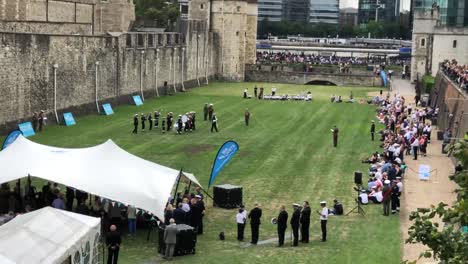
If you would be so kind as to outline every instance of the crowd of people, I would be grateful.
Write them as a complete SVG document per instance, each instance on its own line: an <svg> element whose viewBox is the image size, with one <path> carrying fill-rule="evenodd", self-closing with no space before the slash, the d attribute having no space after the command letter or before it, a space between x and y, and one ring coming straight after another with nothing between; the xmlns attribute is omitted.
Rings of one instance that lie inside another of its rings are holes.
<svg viewBox="0 0 468 264"><path fill-rule="evenodd" d="M309 243L309 234L311 213L311 209L308 201L304 201L303 206L296 203L293 204L293 212L289 222L292 230L292 246L298 246L299 242L305 243ZM253 207L248 214L246 209L242 204L235 218L237 226L237 241L244 241L244 233L247 221L250 221L251 233L251 238L250 243L254 245L258 244L262 214L262 212L259 203L255 202ZM335 198L333 209L327 209L325 201L320 202L321 209L316 211L319 216L321 224L322 238L321 242L325 242L327 238L327 221L329 215L343 215L343 206ZM278 242L278 246L281 247L284 245L285 237L285 233L288 226L288 214L284 205L281 205L279 209L279 213L277 217L271 219L271 223L277 225Z"/></svg>
<svg viewBox="0 0 468 264"><path fill-rule="evenodd" d="M367 159L361 162L370 164L369 171L370 177L367 182L367 186L361 186L357 199L362 204L367 204L370 202L383 204L384 215L394 214L399 211L400 203L400 198L403 187L402 179L406 169L405 156L412 156L414 160L418 160L418 155L427 156L427 146L430 142L431 138L432 127L429 120L437 117L438 109L433 109L429 107L418 107L419 103L419 96L415 96L414 107L412 103L408 103L403 96L396 93L392 99L388 93L386 97L376 101L378 105L377 116L378 122L384 125L384 129L377 132L380 137L382 152L375 152ZM376 132L375 125L375 121L372 121L370 131L372 141L374 141Z"/></svg>
<svg viewBox="0 0 468 264"><path fill-rule="evenodd" d="M403 65L408 61L397 58L388 58L388 59L381 57L350 57L328 56L301 53L283 52L269 52L265 51L263 52L257 52L257 63L264 63L266 62L271 63L282 63L286 64L291 63L309 63L315 65L341 65L345 66L354 65L368 65L385 63L388 65Z"/></svg>
<svg viewBox="0 0 468 264"><path fill-rule="evenodd" d="M454 59L450 61L449 60L445 60L442 64L442 68L445 74L455 82L459 85L459 87L465 91L468 91L468 65L461 65Z"/></svg>
<svg viewBox="0 0 468 264"><path fill-rule="evenodd" d="M176 121L173 112L168 112L165 118L160 110L153 113L148 113L135 114L133 118L133 126L134 128L132 132L134 134L138 133L139 127L141 132L150 131L155 130L159 130L163 133L173 130L178 134L181 134L187 132L191 132L196 130L196 112L194 111L187 112L183 115L179 114ZM214 105L206 103L203 108L203 115L204 121L210 121L212 126L211 127L211 132L215 131L218 132L217 122L218 123L216 114L214 111Z"/></svg>

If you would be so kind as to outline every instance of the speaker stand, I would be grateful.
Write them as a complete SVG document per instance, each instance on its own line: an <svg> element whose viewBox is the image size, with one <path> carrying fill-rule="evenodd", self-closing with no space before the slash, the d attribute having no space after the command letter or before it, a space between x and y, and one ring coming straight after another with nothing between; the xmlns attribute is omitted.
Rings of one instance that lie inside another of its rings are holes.
<svg viewBox="0 0 468 264"><path fill-rule="evenodd" d="M358 206L355 206L352 210L348 212L345 216L347 216L351 213L357 211L355 212L361 215L361 216L365 217L365 212L362 208L358 200L357 205Z"/></svg>

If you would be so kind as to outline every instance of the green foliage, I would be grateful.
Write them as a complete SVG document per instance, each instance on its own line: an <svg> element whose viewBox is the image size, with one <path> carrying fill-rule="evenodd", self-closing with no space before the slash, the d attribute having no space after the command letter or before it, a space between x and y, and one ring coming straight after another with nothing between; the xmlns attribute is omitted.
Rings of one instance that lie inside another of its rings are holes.
<svg viewBox="0 0 468 264"><path fill-rule="evenodd" d="M373 38L393 38L400 39L398 38L406 39L411 38L399 23L388 23L371 21L365 26L354 26L345 24L343 25L335 25L323 23L319 24L314 24L284 21L278 22L272 22L265 19L258 23L258 37L265 37L270 34L274 36L301 35L307 37L335 37L337 36L350 38L359 37L368 37L368 33L370 32Z"/></svg>
<svg viewBox="0 0 468 264"><path fill-rule="evenodd" d="M164 27L168 26L168 22L170 23L174 23L180 15L179 6L176 2L167 2L163 0L135 0L135 12L137 17L147 20L155 21L159 27Z"/></svg>
<svg viewBox="0 0 468 264"><path fill-rule="evenodd" d="M468 163L468 141L463 140L450 146L449 148L453 155L460 162L460 169L449 178L456 182L458 186L455 192L457 193L457 201L451 206L441 203L436 206L431 206L431 208L422 208L410 214L410 220L415 221L409 230L409 237L405 243L421 243L429 247L431 251L422 252L421 257L429 258L432 257L441 261L441 263L468 263L468 236L462 228L468 225L468 175L467 171ZM438 223L433 222L434 217L438 217L444 222L444 226L441 230Z"/></svg>
<svg viewBox="0 0 468 264"><path fill-rule="evenodd" d="M434 86L435 82L435 78L433 76L429 75L425 75L422 80L423 85L423 89L424 87L426 93L430 93L432 90Z"/></svg>

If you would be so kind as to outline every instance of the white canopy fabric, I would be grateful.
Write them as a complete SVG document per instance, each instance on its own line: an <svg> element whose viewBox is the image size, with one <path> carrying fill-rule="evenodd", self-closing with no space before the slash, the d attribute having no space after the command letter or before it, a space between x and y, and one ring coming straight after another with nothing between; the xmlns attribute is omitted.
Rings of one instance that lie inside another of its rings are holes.
<svg viewBox="0 0 468 264"><path fill-rule="evenodd" d="M97 242L99 242L100 224L100 218L91 217L56 209L50 207L46 207L35 211L15 217L14 219L0 227L0 263L10 264L11 263L19 264L42 263L61 263L72 255L72 263L78 263L74 257L77 251L81 256L80 260L85 256L92 258L97 255Z"/></svg>
<svg viewBox="0 0 468 264"><path fill-rule="evenodd" d="M120 148L111 139L98 146L87 148L71 149L52 147L39 144L20 136L10 145L0 153L0 183L12 181L30 175L82 190L106 198L137 207L150 212L162 219L164 218L164 208L179 174L179 171L148 161L133 155ZM187 172L182 174L196 185L201 186L195 177Z"/></svg>

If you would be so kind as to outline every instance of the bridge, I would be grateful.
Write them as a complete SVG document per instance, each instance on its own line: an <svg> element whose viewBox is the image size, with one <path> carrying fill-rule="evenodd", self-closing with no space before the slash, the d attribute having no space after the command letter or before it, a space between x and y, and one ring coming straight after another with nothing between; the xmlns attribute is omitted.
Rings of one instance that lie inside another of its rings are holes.
<svg viewBox="0 0 468 264"><path fill-rule="evenodd" d="M346 73L342 73L330 71L326 72L304 72L279 70L275 70L275 68L256 67L255 65L247 65L251 67L246 67L245 76L246 81L257 82L282 83L297 84L311 84L322 85L345 86L359 86L378 87L382 86L382 81L380 77L376 77L371 73L366 72Z"/></svg>

